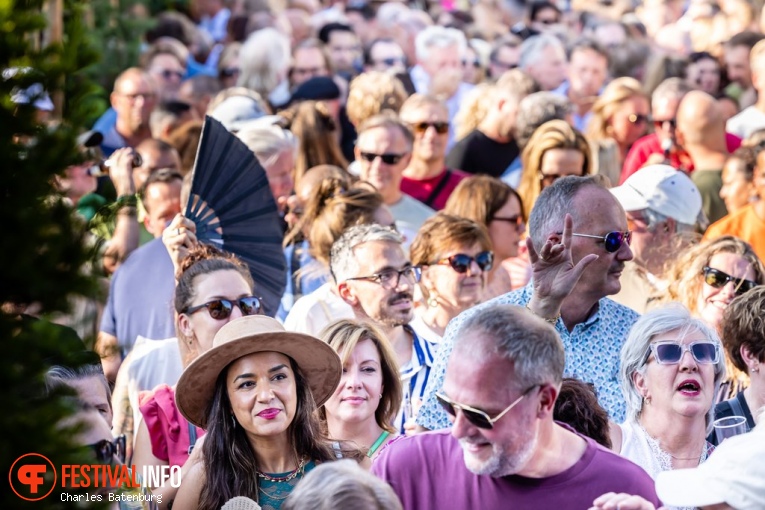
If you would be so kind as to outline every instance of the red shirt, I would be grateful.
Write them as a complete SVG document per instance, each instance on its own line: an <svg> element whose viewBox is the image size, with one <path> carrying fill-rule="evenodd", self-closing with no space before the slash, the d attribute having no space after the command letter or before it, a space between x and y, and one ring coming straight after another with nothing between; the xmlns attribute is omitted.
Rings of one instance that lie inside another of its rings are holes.
<svg viewBox="0 0 765 510"><path fill-rule="evenodd" d="M447 200L460 181L470 176L461 170L445 169L441 173L434 177L423 180L419 180L408 178L404 176L401 183L401 191L425 204L435 210L440 210L444 208ZM440 189L434 194L440 184ZM448 170L449 175L445 175Z"/></svg>
<svg viewBox="0 0 765 510"><path fill-rule="evenodd" d="M658 134L654 133L643 137L633 144L625 159L623 166L619 184L621 184L630 176L639 170L645 163L652 154L663 154ZM682 169L692 173L694 168L692 162L687 154L674 152L670 154L670 165L678 169ZM737 136L730 133L726 133L726 139L727 149L730 154L740 147L741 143L741 139Z"/></svg>

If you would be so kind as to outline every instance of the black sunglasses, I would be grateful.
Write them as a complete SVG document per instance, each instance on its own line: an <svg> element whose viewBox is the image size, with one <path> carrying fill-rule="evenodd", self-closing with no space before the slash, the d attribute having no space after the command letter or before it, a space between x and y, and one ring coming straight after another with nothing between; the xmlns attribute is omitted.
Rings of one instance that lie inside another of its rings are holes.
<svg viewBox="0 0 765 510"><path fill-rule="evenodd" d="M617 231L607 233L605 236L600 236L576 233L572 233L572 236L583 237L598 239L603 241L605 250L609 253L617 252L625 242L628 246L631 242L632 232L630 231L621 232Z"/></svg>
<svg viewBox="0 0 765 510"><path fill-rule="evenodd" d="M380 158L384 164L390 165L394 165L398 163L406 154L379 154L367 152L361 152L360 154L363 159L368 162L374 162L378 158Z"/></svg>
<svg viewBox="0 0 765 510"><path fill-rule="evenodd" d="M221 78L229 78L240 75L240 69L237 67L233 67L231 68L227 68L221 69L220 74Z"/></svg>
<svg viewBox="0 0 765 510"><path fill-rule="evenodd" d="M720 270L706 266L703 268L704 280L706 284L718 289L723 288L727 283L732 281L734 283L735 293L738 296L742 295L753 289L759 285L758 283L751 280L743 279L734 277Z"/></svg>
<svg viewBox="0 0 765 510"><path fill-rule="evenodd" d="M398 65L404 65L405 63L404 58L392 57L388 58L381 59L376 62L376 66L382 64L386 66L391 67Z"/></svg>
<svg viewBox="0 0 765 510"><path fill-rule="evenodd" d="M432 264L437 265L450 265L457 273L464 274L469 270L473 261L475 261L481 271L490 271L493 265L493 252L489 251L484 251L477 254L475 257L464 254L456 254L446 258L437 261Z"/></svg>
<svg viewBox="0 0 765 510"><path fill-rule="evenodd" d="M490 221L500 221L510 223L514 225L519 229L523 224L523 217L520 215L514 215L516 216L505 217L497 216L493 216Z"/></svg>
<svg viewBox="0 0 765 510"><path fill-rule="evenodd" d="M105 439L93 444L86 445L86 448L91 448L94 452L99 462L106 463L111 463L113 460L115 454L120 462L124 463L125 459L126 443L126 435L120 435L113 441Z"/></svg>
<svg viewBox="0 0 765 510"><path fill-rule="evenodd" d="M218 299L196 306L185 309L182 313L190 315L204 308L206 308L211 318L215 320L224 320L229 318L233 310L234 306L238 306L244 316L255 315L259 314L262 309L261 299L254 296L250 296L234 300L222 299Z"/></svg>
<svg viewBox="0 0 765 510"><path fill-rule="evenodd" d="M422 134L426 132L430 127L434 128L438 134L444 134L448 133L449 129L449 122L420 122L416 123L409 124L414 132L417 134Z"/></svg>
<svg viewBox="0 0 765 510"><path fill-rule="evenodd" d="M492 418L484 411L462 404L456 403L440 392L435 393L437 400L447 414L456 417L456 410L459 409L470 423L479 428L484 429L492 429L493 425L521 401L530 391L536 387L536 385L529 388L525 391L514 401L506 408L493 418Z"/></svg>
<svg viewBox="0 0 765 510"><path fill-rule="evenodd" d="M462 66L465 67L472 67L477 69L481 67L481 63L478 59L472 60L463 59L462 62Z"/></svg>
<svg viewBox="0 0 765 510"><path fill-rule="evenodd" d="M717 344L707 341L694 342L685 346L675 341L666 341L651 343L645 361L647 362L652 352L658 364L678 364L686 351L690 351L696 363L705 364L713 364L719 362L719 350Z"/></svg>

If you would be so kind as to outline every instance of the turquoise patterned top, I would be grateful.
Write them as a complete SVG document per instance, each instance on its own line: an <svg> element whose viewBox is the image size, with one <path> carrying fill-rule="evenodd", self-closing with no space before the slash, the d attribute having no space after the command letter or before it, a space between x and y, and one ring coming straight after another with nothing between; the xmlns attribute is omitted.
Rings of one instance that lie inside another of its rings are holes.
<svg viewBox="0 0 765 510"><path fill-rule="evenodd" d="M304 475L316 467L315 461L310 461L305 464L303 473L288 481L280 482L271 481L261 478L258 479L258 503L263 510L279 510L286 499ZM275 478L282 478L291 475L292 471L284 473L268 473L268 476Z"/></svg>
<svg viewBox="0 0 765 510"><path fill-rule="evenodd" d="M610 418L617 423L623 423L626 413L626 404L619 384L618 375L621 348L632 326L640 315L636 311L603 297L599 302L597 310L584 322L576 325L570 333L561 319L554 325L560 336L565 352L564 376L577 378L585 382L592 382L597 390L599 402L608 413ZM463 321L483 307L492 305L505 304L524 306L530 301L533 291L531 281L527 286L498 297L464 312L450 321L437 353L425 393L425 398L416 419L417 424L432 430L451 428L451 421L435 399L435 392L442 390L447 362L453 348L455 335Z"/></svg>

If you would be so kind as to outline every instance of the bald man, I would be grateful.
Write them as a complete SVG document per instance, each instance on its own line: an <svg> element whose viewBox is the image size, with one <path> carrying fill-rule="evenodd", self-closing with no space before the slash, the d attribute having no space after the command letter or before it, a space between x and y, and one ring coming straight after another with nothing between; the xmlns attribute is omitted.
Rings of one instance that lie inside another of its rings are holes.
<svg viewBox="0 0 765 510"><path fill-rule="evenodd" d="M125 147L136 147L144 140L151 137L149 122L150 115L155 106L157 94L155 84L146 71L134 67L126 70L117 77L110 99L111 104L116 114L116 121L114 125L103 133L102 151L106 157L117 149Z"/></svg>
<svg viewBox="0 0 765 510"><path fill-rule="evenodd" d="M727 214L727 209L719 194L722 184L722 168L729 155L726 144L725 119L719 106L712 96L701 91L692 91L685 95L678 108L676 136L678 144L684 148L692 160L695 170L691 176L693 181L701 192L704 212L710 222L715 222Z"/></svg>

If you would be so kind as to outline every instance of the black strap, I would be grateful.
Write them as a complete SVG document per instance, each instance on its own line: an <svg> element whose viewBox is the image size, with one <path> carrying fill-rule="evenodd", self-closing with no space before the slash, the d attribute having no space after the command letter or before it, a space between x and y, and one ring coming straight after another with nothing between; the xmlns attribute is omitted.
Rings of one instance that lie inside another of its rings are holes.
<svg viewBox="0 0 765 510"><path fill-rule="evenodd" d="M432 204L435 200L441 193L448 182L451 174L451 169L446 169L443 176L434 188L424 203L430 207L432 207Z"/></svg>
<svg viewBox="0 0 765 510"><path fill-rule="evenodd" d="M197 440L197 434L196 427L190 423L187 423L188 425L190 440L190 445L188 449L188 453L190 456L192 452L194 447Z"/></svg>
<svg viewBox="0 0 765 510"><path fill-rule="evenodd" d="M290 276L292 284L293 304L302 296L302 290L298 276L298 273L301 267L300 264L300 255L299 250L301 250L301 243L297 242L293 245L292 253L290 259Z"/></svg>

